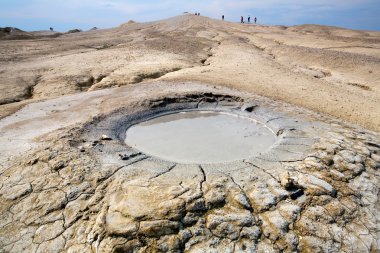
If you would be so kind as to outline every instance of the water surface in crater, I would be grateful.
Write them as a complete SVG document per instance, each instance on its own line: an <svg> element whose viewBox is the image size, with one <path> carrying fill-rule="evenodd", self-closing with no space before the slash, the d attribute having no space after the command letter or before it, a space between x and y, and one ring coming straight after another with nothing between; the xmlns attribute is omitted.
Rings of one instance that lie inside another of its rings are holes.
<svg viewBox="0 0 380 253"><path fill-rule="evenodd" d="M149 155L163 159L180 163L206 163L229 162L239 160L257 155L267 150L273 145L276 140L275 134L263 124L252 119L231 114L218 112L202 111L190 111L171 114L162 116L134 125L126 130L126 143L130 146L135 148Z"/></svg>

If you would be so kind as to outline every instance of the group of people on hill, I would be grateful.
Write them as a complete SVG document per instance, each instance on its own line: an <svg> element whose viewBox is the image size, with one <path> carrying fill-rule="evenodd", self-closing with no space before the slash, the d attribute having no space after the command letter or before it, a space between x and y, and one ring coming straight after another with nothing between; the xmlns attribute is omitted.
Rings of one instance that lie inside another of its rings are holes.
<svg viewBox="0 0 380 253"><path fill-rule="evenodd" d="M240 21L242 23L246 23L244 22L244 18L242 15ZM251 17L249 15L248 17L248 23L252 22L251 21ZM254 17L254 22L256 25L257 21L257 17ZM226 16L222 15L222 19L224 22L225 17Z"/></svg>
<svg viewBox="0 0 380 253"><path fill-rule="evenodd" d="M244 18L242 15L240 20L241 22L242 23L246 23L244 22ZM251 17L249 15L248 17L248 23L252 22L251 21ZM254 22L256 25L257 21L257 17L254 17ZM200 16L200 13L199 12L195 12L195 13L196 16ZM225 17L224 13L222 16L222 20L224 21Z"/></svg>
<svg viewBox="0 0 380 253"><path fill-rule="evenodd" d="M244 22L244 18L242 15L240 20L241 22L242 23L246 23ZM249 15L247 19L248 21L249 24L251 22L251 18ZM254 17L254 22L256 25L257 21L257 17Z"/></svg>

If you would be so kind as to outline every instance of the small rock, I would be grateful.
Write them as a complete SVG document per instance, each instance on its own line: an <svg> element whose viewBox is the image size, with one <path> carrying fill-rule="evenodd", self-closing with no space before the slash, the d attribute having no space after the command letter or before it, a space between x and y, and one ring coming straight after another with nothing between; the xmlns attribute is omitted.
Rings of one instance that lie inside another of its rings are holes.
<svg viewBox="0 0 380 253"><path fill-rule="evenodd" d="M284 133L284 129L282 128L278 130L276 134L276 136L279 136L283 134Z"/></svg>
<svg viewBox="0 0 380 253"><path fill-rule="evenodd" d="M36 164L39 160L39 157L35 157L33 158L27 162L27 165L32 165Z"/></svg>
<svg viewBox="0 0 380 253"><path fill-rule="evenodd" d="M304 193L303 189L296 189L296 190L291 192L290 196L292 200L294 200L302 196Z"/></svg>
<svg viewBox="0 0 380 253"><path fill-rule="evenodd" d="M241 109L243 111L252 112L257 106L258 105L246 104L242 106Z"/></svg>
<svg viewBox="0 0 380 253"><path fill-rule="evenodd" d="M280 178L280 184L286 189L287 189L294 185L294 179L290 177L289 172L285 172Z"/></svg>
<svg viewBox="0 0 380 253"><path fill-rule="evenodd" d="M101 140L111 140L113 139L108 136L103 134L101 137Z"/></svg>
<svg viewBox="0 0 380 253"><path fill-rule="evenodd" d="M119 154L120 159L123 160L128 160L137 156L141 155L143 153L139 152L138 153L128 154L130 155L126 154Z"/></svg>

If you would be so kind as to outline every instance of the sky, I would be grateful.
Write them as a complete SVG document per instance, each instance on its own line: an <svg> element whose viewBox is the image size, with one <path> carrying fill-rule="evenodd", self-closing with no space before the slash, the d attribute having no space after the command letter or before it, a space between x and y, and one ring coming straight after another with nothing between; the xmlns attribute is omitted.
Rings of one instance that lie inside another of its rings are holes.
<svg viewBox="0 0 380 253"><path fill-rule="evenodd" d="M180 15L184 12L199 12L204 16L220 19L223 13L226 20L236 22L240 21L240 16L257 16L259 24L274 25L285 25L316 24L329 25L355 29L380 31L380 0L245 0L164 0L160 1L148 0L133 1L129 0L0 0L0 27L13 26L27 31L46 30L50 27L62 32L75 28L87 30L93 27L104 28L114 27L131 20L138 22L144 22L158 20Z"/></svg>

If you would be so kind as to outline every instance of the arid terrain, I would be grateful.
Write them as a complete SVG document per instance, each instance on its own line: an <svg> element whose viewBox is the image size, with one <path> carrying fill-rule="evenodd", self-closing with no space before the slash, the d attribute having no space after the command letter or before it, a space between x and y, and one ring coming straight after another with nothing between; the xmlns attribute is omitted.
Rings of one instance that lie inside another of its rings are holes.
<svg viewBox="0 0 380 253"><path fill-rule="evenodd" d="M169 81L187 80L204 82L236 88L331 115L376 131L380 130L379 88L380 84L380 32L353 31L338 28L310 25L292 27L244 25L212 20L204 17L183 16L158 22L139 24L131 22L114 29L68 34L53 39L17 40L2 40L0 52L1 68L1 90L0 105L27 99L41 99L86 91L130 84L158 78ZM2 107L3 113L18 105L18 103Z"/></svg>
<svg viewBox="0 0 380 253"><path fill-rule="evenodd" d="M128 22L116 28L67 33L9 31L3 28L0 33L0 252L379 252L380 245L380 32L357 31L334 27L307 25L289 27L231 23L192 15L184 15L165 20L147 23ZM271 149L239 161L213 164L181 164L150 156L128 146L124 143L126 127L154 116L182 110L207 110L229 112L254 118L266 125L276 136L276 142Z"/></svg>

